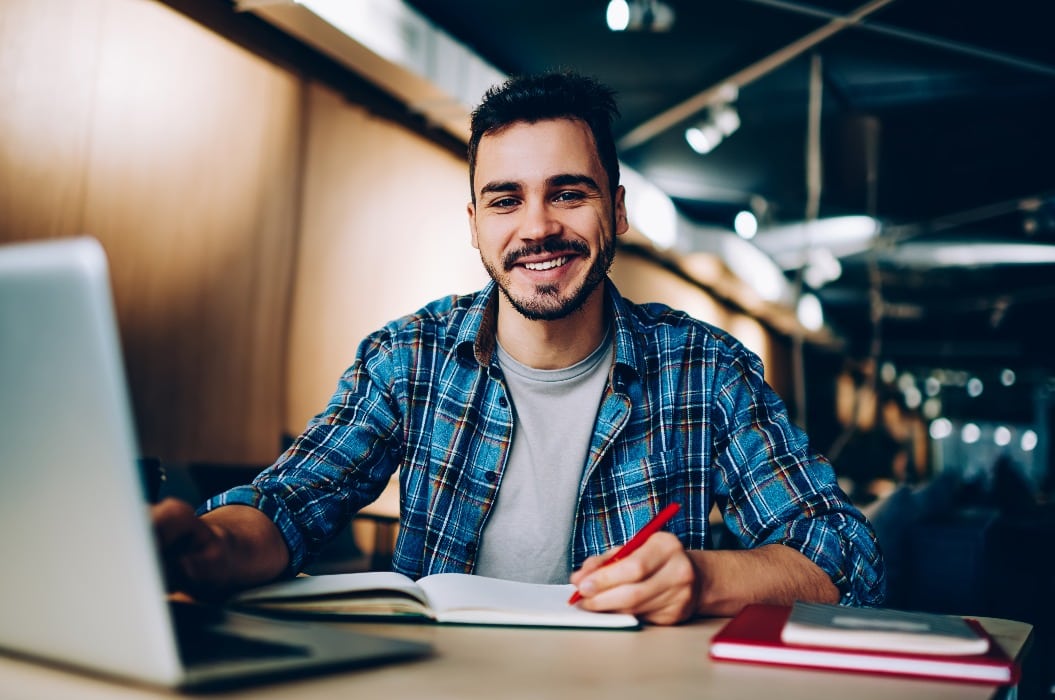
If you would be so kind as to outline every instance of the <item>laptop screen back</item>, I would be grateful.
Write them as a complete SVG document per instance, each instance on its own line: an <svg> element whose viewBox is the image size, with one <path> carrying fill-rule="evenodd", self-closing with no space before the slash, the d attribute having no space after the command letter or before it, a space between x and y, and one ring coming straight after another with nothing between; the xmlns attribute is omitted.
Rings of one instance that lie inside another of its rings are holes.
<svg viewBox="0 0 1055 700"><path fill-rule="evenodd" d="M137 450L109 284L106 256L94 239L81 238L0 246L0 537L0 560L5 570L0 582L0 648L172 686L181 674L149 522L149 514L136 464Z"/></svg>

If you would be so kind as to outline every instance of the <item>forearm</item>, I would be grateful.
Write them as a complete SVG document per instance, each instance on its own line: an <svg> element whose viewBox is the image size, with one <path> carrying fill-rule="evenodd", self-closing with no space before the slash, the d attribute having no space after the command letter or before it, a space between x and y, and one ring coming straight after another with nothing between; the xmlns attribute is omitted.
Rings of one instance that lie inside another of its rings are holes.
<svg viewBox="0 0 1055 700"><path fill-rule="evenodd" d="M697 573L698 596L697 611L700 615L727 616L735 614L746 605L752 603L790 604L797 600L832 603L839 601L839 591L825 572L813 562L795 549L779 544L772 544L749 550L705 550L688 552Z"/></svg>

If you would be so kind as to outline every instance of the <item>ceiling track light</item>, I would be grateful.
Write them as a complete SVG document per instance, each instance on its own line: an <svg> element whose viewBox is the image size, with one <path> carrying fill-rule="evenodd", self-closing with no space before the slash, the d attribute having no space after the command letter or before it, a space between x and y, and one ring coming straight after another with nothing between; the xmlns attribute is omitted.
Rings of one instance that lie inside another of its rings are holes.
<svg viewBox="0 0 1055 700"><path fill-rule="evenodd" d="M699 154L704 155L716 148L722 141L732 135L741 125L740 116L731 101L713 104L708 108L706 117L702 121L686 130L685 137L690 146Z"/></svg>
<svg viewBox="0 0 1055 700"><path fill-rule="evenodd" d="M661 0L610 0L607 7L606 18L609 29L613 31L640 31L661 32L668 31L674 24L674 12L671 6Z"/></svg>

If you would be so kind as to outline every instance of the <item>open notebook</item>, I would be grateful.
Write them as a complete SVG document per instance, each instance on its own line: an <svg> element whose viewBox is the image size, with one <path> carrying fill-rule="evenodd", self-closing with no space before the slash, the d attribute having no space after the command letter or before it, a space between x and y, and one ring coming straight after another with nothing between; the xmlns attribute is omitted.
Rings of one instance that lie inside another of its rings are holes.
<svg viewBox="0 0 1055 700"><path fill-rule="evenodd" d="M18 655L175 688L200 688L420 656L430 651L426 645L367 636L318 625L278 621L195 606L174 606L167 599L136 459L137 452L104 251L93 238L77 238L0 246L0 530L0 559L5 569L0 581L0 648Z"/></svg>

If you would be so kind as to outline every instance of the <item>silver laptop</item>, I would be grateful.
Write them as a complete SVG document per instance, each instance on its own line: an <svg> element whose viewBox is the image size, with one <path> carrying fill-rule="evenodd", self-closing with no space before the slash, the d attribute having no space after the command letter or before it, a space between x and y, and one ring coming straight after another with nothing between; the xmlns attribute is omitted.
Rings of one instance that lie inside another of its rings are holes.
<svg viewBox="0 0 1055 700"><path fill-rule="evenodd" d="M174 688L199 688L264 680L284 675L375 664L427 654L428 645L367 636L319 623L287 622L168 602L137 461L138 454L112 302L106 255L97 241L84 237L0 246L0 566L0 649L14 654Z"/></svg>

